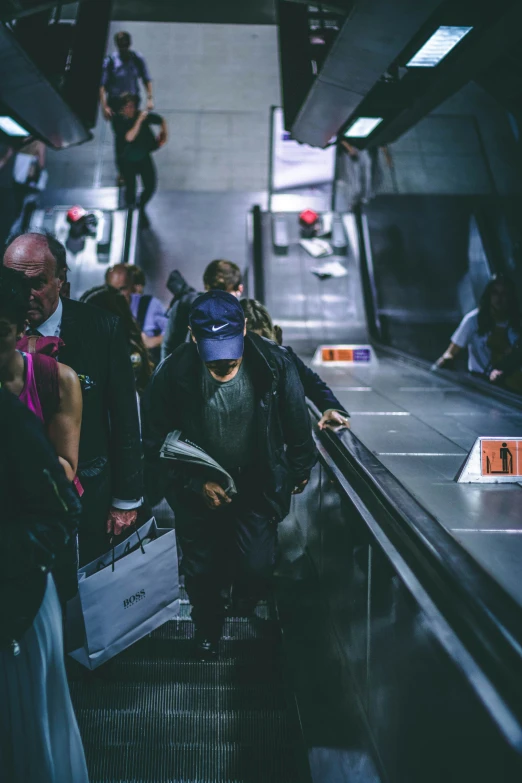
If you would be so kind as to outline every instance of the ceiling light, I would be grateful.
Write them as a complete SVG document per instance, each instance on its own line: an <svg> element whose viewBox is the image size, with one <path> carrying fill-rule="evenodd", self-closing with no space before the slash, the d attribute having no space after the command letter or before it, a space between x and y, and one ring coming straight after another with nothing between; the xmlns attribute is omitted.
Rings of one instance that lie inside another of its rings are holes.
<svg viewBox="0 0 522 783"><path fill-rule="evenodd" d="M380 117L359 117L344 133L345 138L364 138L370 135L375 128L384 120Z"/></svg>
<svg viewBox="0 0 522 783"><path fill-rule="evenodd" d="M6 134L13 137L26 137L31 134L10 117L6 116L0 116L0 131L2 131Z"/></svg>
<svg viewBox="0 0 522 783"><path fill-rule="evenodd" d="M429 39L406 65L409 67L433 67L439 64L446 56L473 28L461 26L441 26Z"/></svg>

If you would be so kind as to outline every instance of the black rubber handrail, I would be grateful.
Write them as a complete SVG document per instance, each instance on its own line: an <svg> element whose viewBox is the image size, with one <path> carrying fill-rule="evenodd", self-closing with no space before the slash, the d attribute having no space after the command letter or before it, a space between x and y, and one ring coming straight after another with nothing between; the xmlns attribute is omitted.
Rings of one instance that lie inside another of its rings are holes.
<svg viewBox="0 0 522 783"><path fill-rule="evenodd" d="M387 345L372 339L372 345L382 353L386 354L400 362L431 372L438 377L442 377L447 381L461 387L475 391L484 396L497 400L509 407L522 410L522 396L496 386L482 379L460 371L444 369L438 369L432 370L432 363L419 357L412 356L399 349Z"/></svg>
<svg viewBox="0 0 522 783"><path fill-rule="evenodd" d="M262 211L260 205L255 205L252 209L253 232L252 253L253 275L254 289L253 296L263 304L265 300L265 280L264 271L263 248Z"/></svg>
<svg viewBox="0 0 522 783"><path fill-rule="evenodd" d="M522 724L522 608L473 558L451 535L409 492L361 441L349 430L337 432L316 429L316 436L328 455L359 497L454 631Z"/></svg>

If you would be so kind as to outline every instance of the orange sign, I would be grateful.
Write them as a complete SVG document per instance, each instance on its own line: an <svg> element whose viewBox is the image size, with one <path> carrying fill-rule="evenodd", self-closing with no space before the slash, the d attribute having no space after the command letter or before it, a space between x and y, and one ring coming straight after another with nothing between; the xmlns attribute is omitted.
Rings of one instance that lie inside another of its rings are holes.
<svg viewBox="0 0 522 783"><path fill-rule="evenodd" d="M340 361L353 362L353 349L322 348L322 362L334 362Z"/></svg>
<svg viewBox="0 0 522 783"><path fill-rule="evenodd" d="M368 363L371 359L371 353L369 348L365 347L357 347L353 348L339 347L331 346L333 347L324 346L321 350L321 354L322 362L336 362L359 363Z"/></svg>
<svg viewBox="0 0 522 783"><path fill-rule="evenodd" d="M481 442L481 472L482 476L522 476L522 441L516 440L495 440L483 439Z"/></svg>

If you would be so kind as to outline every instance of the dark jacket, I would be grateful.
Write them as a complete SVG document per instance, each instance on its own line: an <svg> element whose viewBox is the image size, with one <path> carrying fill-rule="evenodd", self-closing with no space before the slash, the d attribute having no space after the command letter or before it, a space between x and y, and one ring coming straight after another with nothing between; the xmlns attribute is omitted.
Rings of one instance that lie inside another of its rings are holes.
<svg viewBox="0 0 522 783"><path fill-rule="evenodd" d="M108 312L74 300L64 299L62 324L60 335L65 344L59 354L59 360L73 368L79 376L82 386L83 408L78 475L93 476L101 474L110 464L112 496L122 500L133 500L141 498L143 492L142 469L142 454L134 376L126 338L118 318Z"/></svg>
<svg viewBox="0 0 522 783"><path fill-rule="evenodd" d="M297 356L291 347L285 345L285 349L290 356L296 367L306 396L318 409L322 414L327 410L336 410L341 412L348 416L349 415L336 397L331 389L322 379L322 378L309 367Z"/></svg>
<svg viewBox="0 0 522 783"><path fill-rule="evenodd" d="M199 294L194 288L189 285L178 271L174 270L169 276L167 283L167 287L173 296L168 313L168 322L162 345L162 358L166 358L180 345L186 341L189 323L189 313L192 304Z"/></svg>
<svg viewBox="0 0 522 783"><path fill-rule="evenodd" d="M308 478L317 456L311 432L311 424L302 386L295 367L285 350L254 334L248 333L245 339L244 359L252 374L257 397L258 458L259 486L272 511L274 521L283 519L289 511L292 490L295 485ZM177 429L183 430L184 415L198 416L203 402L201 395L201 374L202 365L195 343L188 343L181 346L158 367L144 398L144 427L146 450L146 459L158 462L159 449L168 433ZM199 469L190 469L182 462L173 462L174 469L170 477L180 491L199 491L208 477L202 475Z"/></svg>
<svg viewBox="0 0 522 783"><path fill-rule="evenodd" d="M78 498L44 433L43 424L16 397L6 390L0 390L0 495L2 506L0 525L2 567L0 573L0 648L22 639L24 633L31 626L43 600L47 581L47 574L63 551L68 541L74 540L80 509Z"/></svg>

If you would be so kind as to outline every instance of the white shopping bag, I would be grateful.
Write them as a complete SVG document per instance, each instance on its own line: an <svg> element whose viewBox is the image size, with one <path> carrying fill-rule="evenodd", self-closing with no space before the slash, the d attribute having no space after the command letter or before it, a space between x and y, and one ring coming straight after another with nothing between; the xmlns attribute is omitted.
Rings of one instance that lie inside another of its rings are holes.
<svg viewBox="0 0 522 783"><path fill-rule="evenodd" d="M175 530L157 528L156 522L154 517L108 554L79 569L79 590L77 596L67 604L67 646L69 655L90 669L96 668L167 621L179 615L179 588L178 565Z"/></svg>

